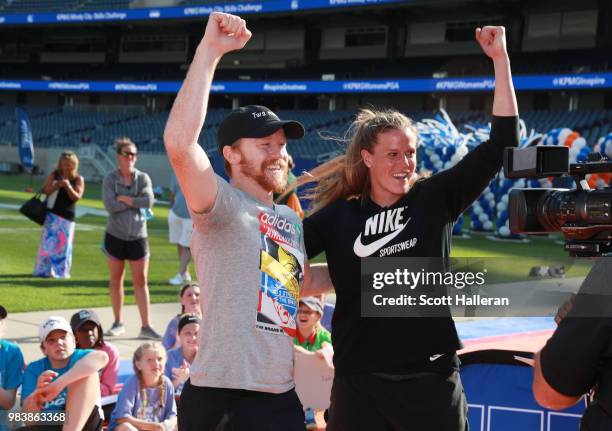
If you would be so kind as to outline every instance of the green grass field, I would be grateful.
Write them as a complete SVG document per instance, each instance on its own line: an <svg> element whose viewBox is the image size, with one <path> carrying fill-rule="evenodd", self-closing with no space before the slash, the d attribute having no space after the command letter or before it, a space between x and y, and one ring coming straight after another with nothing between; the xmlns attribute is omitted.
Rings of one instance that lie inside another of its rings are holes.
<svg viewBox="0 0 612 431"><path fill-rule="evenodd" d="M105 306L109 305L107 259L100 249L106 221L105 217L87 215L78 219L74 246L72 276L70 280L41 279L30 276L37 253L41 230L39 226L23 217L17 210L0 208L0 302L13 312L51 309ZM177 272L176 247L168 243L167 228L168 207L156 206L154 219L149 222L149 236L151 251L149 278L151 302L176 302L178 293L177 288L168 284L166 280ZM22 192L29 183L29 177L0 176L0 204L21 204L33 194ZM86 187L85 195L80 204L87 207L102 209L100 185L89 183ZM126 304L134 304L128 270L126 289ZM35 178L33 184L35 189L43 183L41 178Z"/></svg>
<svg viewBox="0 0 612 431"><path fill-rule="evenodd" d="M22 216L17 210L0 208L0 303L13 312L85 307L109 306L107 265L106 258L100 249L106 221L105 217L87 215L78 219L73 255L72 278L68 280L43 279L31 277L40 238L40 227ZM543 264L543 259L551 259L555 262L569 262L556 238L536 238L527 243L515 243L497 242L486 239L484 235L473 234L471 239L454 239L452 256L461 257L498 257L499 259L487 261L487 265L494 267L488 281L505 281L526 279L530 266ZM157 205L154 209L155 217L149 223L149 237L151 252L149 283L152 303L177 301L178 289L167 284L167 280L177 272L176 247L168 243L167 224L168 207ZM23 191L30 181L28 176L0 176L0 204L20 205L33 195ZM88 183L86 189L85 196L80 202L81 206L103 209L99 184ZM568 277L585 275L589 264L582 262L571 266ZM126 290L126 304L134 304L128 271ZM43 178L35 178L32 185L35 189L41 185ZM324 259L322 255L316 261Z"/></svg>

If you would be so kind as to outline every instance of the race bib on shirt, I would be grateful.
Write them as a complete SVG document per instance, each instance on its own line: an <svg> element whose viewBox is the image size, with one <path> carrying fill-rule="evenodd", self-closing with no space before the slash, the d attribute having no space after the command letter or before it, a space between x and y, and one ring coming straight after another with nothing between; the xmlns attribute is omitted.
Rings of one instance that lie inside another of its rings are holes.
<svg viewBox="0 0 612 431"><path fill-rule="evenodd" d="M262 211L258 216L261 236L260 266L261 274L261 285L257 310L256 328L265 332L284 334L293 338L296 334L296 319L299 300L299 287L303 279L304 255L300 250L303 232L301 225L279 215L275 213Z"/></svg>

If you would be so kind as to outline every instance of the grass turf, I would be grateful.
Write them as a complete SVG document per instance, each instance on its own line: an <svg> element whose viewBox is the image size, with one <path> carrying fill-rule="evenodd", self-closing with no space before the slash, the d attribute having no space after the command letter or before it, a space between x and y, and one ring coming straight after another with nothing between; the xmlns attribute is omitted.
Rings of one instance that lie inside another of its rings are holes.
<svg viewBox="0 0 612 431"><path fill-rule="evenodd" d="M0 303L13 312L85 307L109 306L107 260L100 247L103 238L106 217L88 215L77 219L73 256L72 277L68 280L40 279L31 276L40 240L41 228L13 209L0 209ZM149 223L149 237L151 252L149 275L149 288L152 303L177 301L179 288L169 285L166 281L178 271L176 246L168 243L167 223L168 207L158 206L154 207L155 217ZM20 205L33 194L22 191L29 185L29 178L22 176L0 176L0 204ZM88 183L80 206L102 209L100 184ZM129 265L126 265L126 304L135 304L129 274ZM42 178L35 178L32 185L35 189L42 184Z"/></svg>
<svg viewBox="0 0 612 431"><path fill-rule="evenodd" d="M39 279L31 276L39 244L41 228L13 209L0 209L0 303L13 312L85 307L109 306L107 261L100 249L106 221L105 217L89 215L77 219L73 258L72 278L67 280ZM481 234L473 234L470 239L453 239L452 255L456 257L497 257L486 261L486 265L492 269L486 281L506 281L526 279L530 267L552 261L569 265L568 277L585 275L589 266L588 262L571 263L566 257L561 245L554 241L561 238L534 238L528 243L512 243L491 241ZM167 280L176 273L178 266L175 246L168 243L167 223L168 207L156 205L154 209L155 217L149 223L149 237L151 252L149 275L149 286L152 303L177 301L178 288L168 285ZM33 195L23 191L30 181L27 176L0 176L0 204L19 205ZM80 202L81 206L102 209L100 184L88 183L84 197ZM135 304L128 270L126 277L126 304ZM35 178L32 185L35 189L41 185L43 178ZM315 261L323 261L325 256L319 256Z"/></svg>

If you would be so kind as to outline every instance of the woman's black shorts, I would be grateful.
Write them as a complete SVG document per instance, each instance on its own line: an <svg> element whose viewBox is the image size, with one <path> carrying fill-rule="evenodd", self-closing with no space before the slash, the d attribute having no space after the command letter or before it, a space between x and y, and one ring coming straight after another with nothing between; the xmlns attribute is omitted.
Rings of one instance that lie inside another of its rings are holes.
<svg viewBox="0 0 612 431"><path fill-rule="evenodd" d="M126 241L113 236L105 232L103 251L110 257L120 260L139 260L149 256L149 247L147 238L143 238L131 241Z"/></svg>

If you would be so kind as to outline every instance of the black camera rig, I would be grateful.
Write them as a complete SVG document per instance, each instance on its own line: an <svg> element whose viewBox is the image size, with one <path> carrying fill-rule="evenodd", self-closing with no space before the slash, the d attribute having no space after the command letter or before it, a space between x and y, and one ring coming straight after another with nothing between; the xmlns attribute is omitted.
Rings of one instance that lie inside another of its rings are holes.
<svg viewBox="0 0 612 431"><path fill-rule="evenodd" d="M509 225L512 234L546 234L552 232L562 232L565 239L565 249L572 256L579 257L612 255L612 189L608 187L601 189L591 190L586 180L586 174L612 173L612 162L598 153L591 153L587 161L569 164L569 151L567 147L535 146L522 149L507 148L504 157L504 174L509 179L572 176L576 185L576 189L553 188L511 189L508 203Z"/></svg>

